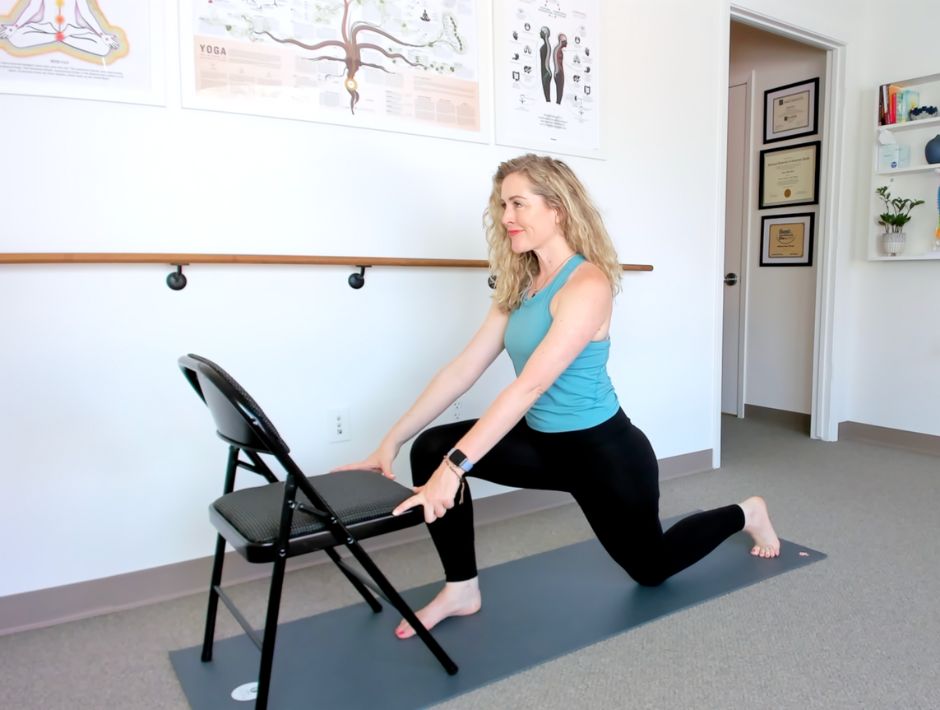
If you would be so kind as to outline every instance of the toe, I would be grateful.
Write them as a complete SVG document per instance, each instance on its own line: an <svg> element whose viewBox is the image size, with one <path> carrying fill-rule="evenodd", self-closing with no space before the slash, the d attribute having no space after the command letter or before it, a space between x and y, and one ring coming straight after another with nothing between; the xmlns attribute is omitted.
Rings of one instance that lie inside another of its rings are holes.
<svg viewBox="0 0 940 710"><path fill-rule="evenodd" d="M409 638L414 635L414 631L412 627L408 623L403 621L395 630L395 635L400 639L405 639Z"/></svg>

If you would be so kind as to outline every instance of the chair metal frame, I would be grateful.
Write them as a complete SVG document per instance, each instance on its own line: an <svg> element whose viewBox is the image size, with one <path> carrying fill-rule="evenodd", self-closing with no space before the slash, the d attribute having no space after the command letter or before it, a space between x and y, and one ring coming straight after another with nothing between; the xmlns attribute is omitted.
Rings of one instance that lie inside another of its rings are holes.
<svg viewBox="0 0 940 710"><path fill-rule="evenodd" d="M210 506L210 520L218 532L213 563L201 660L206 663L212 660L215 626L219 599L223 602L261 654L255 707L261 710L267 707L269 696L281 596L287 559L321 550L335 563L375 613L383 609L375 595L382 598L400 613L448 673L456 674L459 669L360 545L360 540L423 523L420 507L394 517L389 513L360 522L344 521L290 456L288 447L253 398L223 369L206 358L193 354L179 357L178 364L185 377L213 415L219 437L230 444L222 498L234 492L237 469L243 469L261 476L271 485L284 485L277 539L272 544L256 544L245 538L232 523L219 513L214 504ZM263 635L253 628L221 586L226 542L232 545L249 563L273 563ZM311 534L291 535L295 514L311 516L323 523L322 529ZM285 479L280 481L263 459L262 454L271 455L285 472ZM350 566L335 550L341 546L347 548L362 570ZM310 504L298 499L298 491L303 493ZM402 501L411 491L402 486Z"/></svg>

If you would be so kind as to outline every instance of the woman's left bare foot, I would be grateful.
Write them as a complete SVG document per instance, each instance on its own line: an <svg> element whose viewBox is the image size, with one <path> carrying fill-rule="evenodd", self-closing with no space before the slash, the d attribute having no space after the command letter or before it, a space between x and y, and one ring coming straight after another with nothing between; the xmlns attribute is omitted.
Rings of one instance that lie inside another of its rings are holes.
<svg viewBox="0 0 940 710"><path fill-rule="evenodd" d="M751 554L763 558L770 558L777 557L780 552L780 542L771 523L766 503L762 497L754 496L739 504L744 512L745 518L744 530L753 538L755 544L751 550Z"/></svg>
<svg viewBox="0 0 940 710"><path fill-rule="evenodd" d="M427 630L431 629L444 619L453 616L464 616L476 613L481 609L481 595L478 577L458 582L447 582L435 598L415 614ZM400 639L408 639L416 634L411 625L403 619L396 629L395 634Z"/></svg>

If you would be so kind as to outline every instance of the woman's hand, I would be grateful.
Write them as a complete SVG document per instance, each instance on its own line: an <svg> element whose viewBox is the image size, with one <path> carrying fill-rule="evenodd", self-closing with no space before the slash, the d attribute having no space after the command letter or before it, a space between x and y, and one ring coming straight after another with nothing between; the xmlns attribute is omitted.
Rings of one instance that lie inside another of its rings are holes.
<svg viewBox="0 0 940 710"><path fill-rule="evenodd" d="M435 472L424 486L414 488L415 494L401 503L392 511L394 516L419 505L423 506L425 521L429 524L444 516L446 511L454 507L455 499L460 488L465 484L456 473L443 460Z"/></svg>
<svg viewBox="0 0 940 710"><path fill-rule="evenodd" d="M395 476L392 471L392 464L398 453L401 445L396 443L383 440L377 449L365 459L359 462L338 467L333 469L333 471L353 470L373 470L380 473L387 478L394 480Z"/></svg>

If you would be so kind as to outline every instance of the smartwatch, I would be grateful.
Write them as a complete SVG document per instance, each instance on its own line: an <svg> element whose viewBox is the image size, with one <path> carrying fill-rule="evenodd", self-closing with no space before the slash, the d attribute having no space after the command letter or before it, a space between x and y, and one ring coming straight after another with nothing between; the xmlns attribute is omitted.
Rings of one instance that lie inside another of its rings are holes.
<svg viewBox="0 0 940 710"><path fill-rule="evenodd" d="M473 468L473 464L467 456L463 452L456 448L450 450L447 456L448 460L464 472L467 473Z"/></svg>

